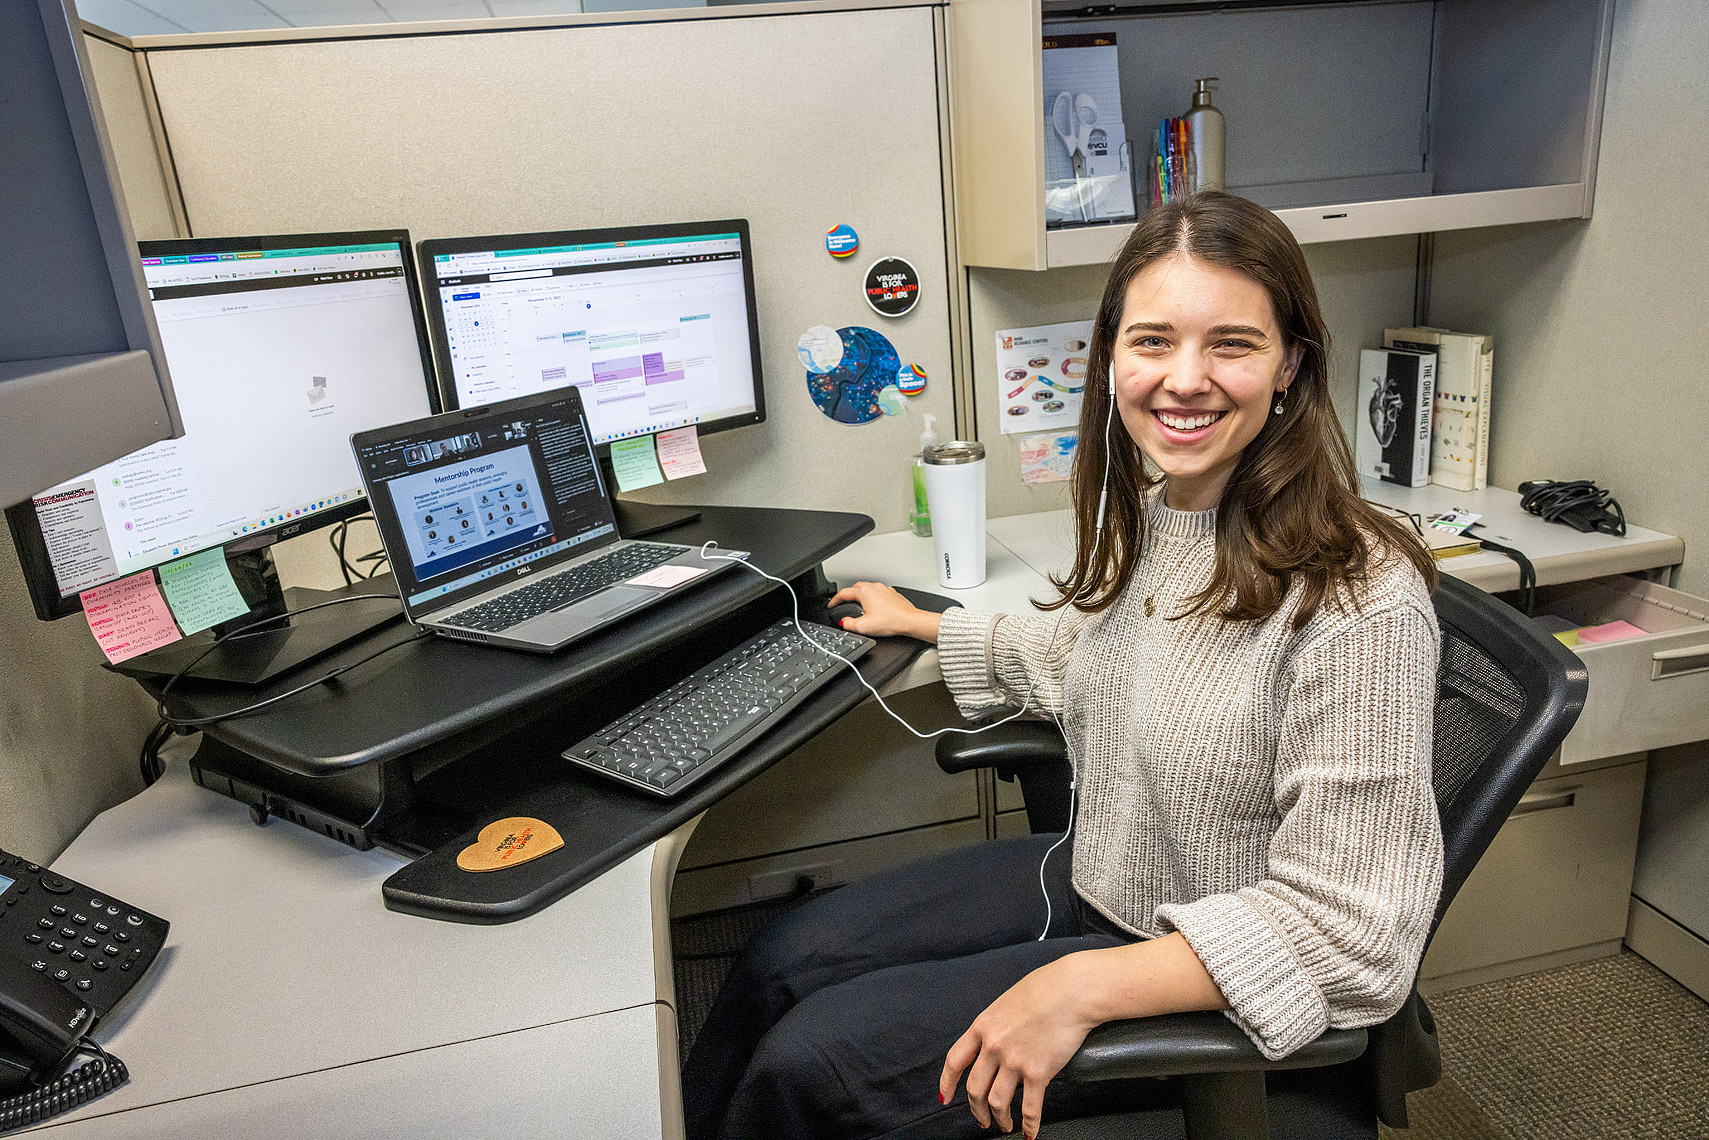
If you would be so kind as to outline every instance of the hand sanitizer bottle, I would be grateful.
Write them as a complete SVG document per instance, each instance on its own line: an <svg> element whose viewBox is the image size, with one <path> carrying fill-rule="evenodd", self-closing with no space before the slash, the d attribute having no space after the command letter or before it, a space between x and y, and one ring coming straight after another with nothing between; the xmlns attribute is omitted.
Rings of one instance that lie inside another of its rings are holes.
<svg viewBox="0 0 1709 1140"><path fill-rule="evenodd" d="M1226 190L1225 167L1226 139L1226 120L1221 111L1212 105L1211 84L1219 81L1215 76L1197 80L1197 90L1193 95L1191 107L1184 117L1189 136L1190 159L1195 175L1191 190Z"/></svg>
<svg viewBox="0 0 1709 1140"><path fill-rule="evenodd" d="M931 537L932 530L926 490L923 457L927 448L936 446L939 440L934 428L936 416L927 412L924 416L925 428L920 437L920 452L913 457L912 482L914 505L910 515L911 529L916 536Z"/></svg>

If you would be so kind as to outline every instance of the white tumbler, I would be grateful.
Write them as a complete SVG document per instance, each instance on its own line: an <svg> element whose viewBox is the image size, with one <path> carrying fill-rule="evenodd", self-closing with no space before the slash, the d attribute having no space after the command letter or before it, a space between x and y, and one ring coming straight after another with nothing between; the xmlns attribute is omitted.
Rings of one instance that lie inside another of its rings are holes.
<svg viewBox="0 0 1709 1140"><path fill-rule="evenodd" d="M922 456L926 489L940 586L955 589L971 588L982 583L986 576L986 473L984 444L977 442L951 441L926 449Z"/></svg>

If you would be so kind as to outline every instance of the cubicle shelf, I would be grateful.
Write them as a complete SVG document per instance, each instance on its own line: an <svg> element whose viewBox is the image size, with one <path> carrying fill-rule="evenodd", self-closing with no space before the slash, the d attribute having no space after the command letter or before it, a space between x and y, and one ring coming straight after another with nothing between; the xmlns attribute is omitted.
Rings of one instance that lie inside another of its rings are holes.
<svg viewBox="0 0 1709 1140"><path fill-rule="evenodd" d="M1229 119L1229 189L1275 210L1303 244L1590 216L1591 212L1614 0L1356 0L1300 6L1152 10L1142 5L1088 14L1044 9L1040 0L951 0L949 25L951 98L960 250L965 265L1034 270L1106 262L1132 232L1132 223L1046 229L1044 206L1046 148L1062 145L1047 127L1041 44L1044 33L1115 33L1118 43L1123 119L1140 164L1149 152L1149 132L1162 117L1183 113L1196 77L1221 76L1217 102Z"/></svg>

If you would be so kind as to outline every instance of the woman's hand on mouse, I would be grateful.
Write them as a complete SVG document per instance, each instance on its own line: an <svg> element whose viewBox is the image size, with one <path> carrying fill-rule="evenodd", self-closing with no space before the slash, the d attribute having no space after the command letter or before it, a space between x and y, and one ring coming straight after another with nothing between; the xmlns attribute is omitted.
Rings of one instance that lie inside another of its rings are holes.
<svg viewBox="0 0 1709 1140"><path fill-rule="evenodd" d="M829 600L831 607L850 602L858 604L863 612L859 615L843 618L841 628L867 636L906 635L935 645L938 639L940 615L918 609L895 589L881 583L858 582L841 590Z"/></svg>

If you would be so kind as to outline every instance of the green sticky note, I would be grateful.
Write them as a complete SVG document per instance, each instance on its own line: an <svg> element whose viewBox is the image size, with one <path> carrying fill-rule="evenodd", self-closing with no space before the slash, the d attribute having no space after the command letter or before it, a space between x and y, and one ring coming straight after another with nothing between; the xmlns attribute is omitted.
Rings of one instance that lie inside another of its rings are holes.
<svg viewBox="0 0 1709 1140"><path fill-rule="evenodd" d="M249 609L231 575L221 548L214 548L162 566L159 571L162 590L176 620L187 636L247 613Z"/></svg>
<svg viewBox="0 0 1709 1140"><path fill-rule="evenodd" d="M646 436L612 442L609 448L619 491L629 491L662 483L664 478L657 459L654 436Z"/></svg>

